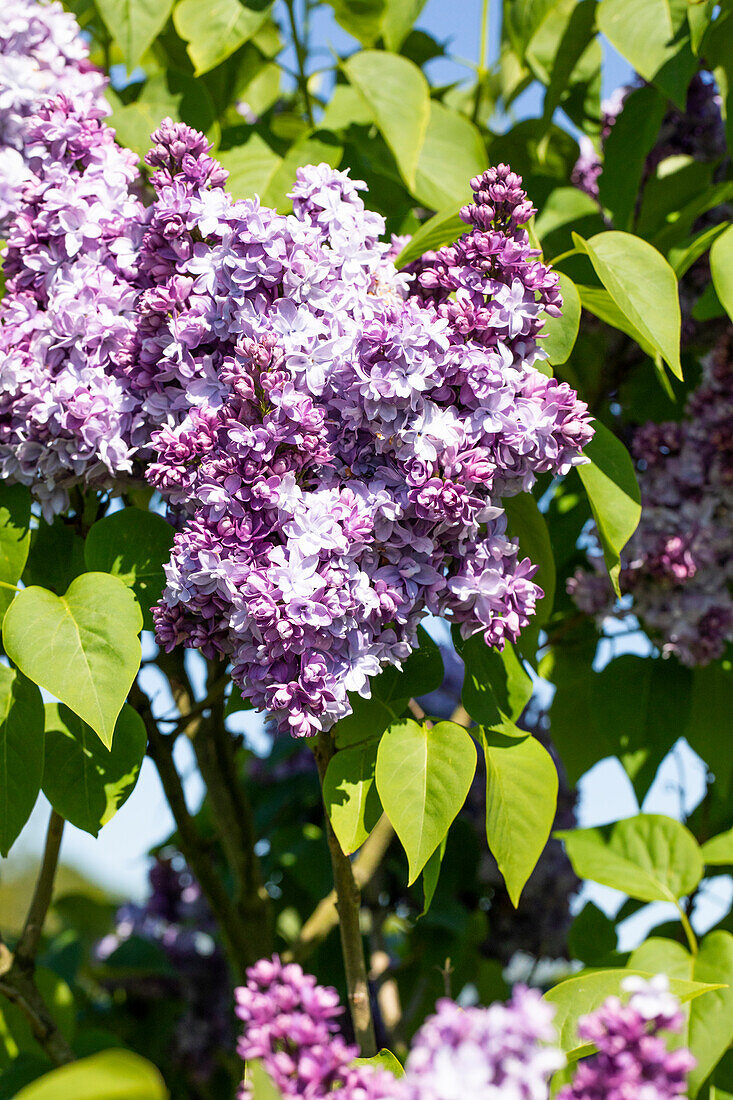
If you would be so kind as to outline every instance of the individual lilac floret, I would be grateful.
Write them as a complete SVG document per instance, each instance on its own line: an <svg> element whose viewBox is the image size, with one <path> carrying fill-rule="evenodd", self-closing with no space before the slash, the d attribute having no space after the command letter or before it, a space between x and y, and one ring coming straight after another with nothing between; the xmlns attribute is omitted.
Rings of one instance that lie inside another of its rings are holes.
<svg viewBox="0 0 733 1100"><path fill-rule="evenodd" d="M624 615L630 612L639 617L652 638L659 641L664 654L672 654L688 665L702 665L720 657L733 639L733 557L730 553L730 533L733 526L733 328L728 329L704 364L702 383L688 398L685 418L676 422L646 424L636 432L632 449L637 462L643 509L640 524L624 552L620 582L622 591L634 597L631 607L615 608L611 590L599 571L580 571L569 581L569 590L580 609L603 618L610 614Z"/></svg>
<svg viewBox="0 0 733 1100"><path fill-rule="evenodd" d="M552 1023L553 1007L543 1000L539 991L517 986L507 1004L495 1003L488 1007L462 1008L446 998L438 1002L436 1014L428 1019L417 1034L407 1060L405 1077L400 1080L400 1097L410 1100L492 1100L503 1096L515 1100L547 1100L549 1077L565 1064L564 1056L554 1045L556 1034Z"/></svg>
<svg viewBox="0 0 733 1100"><path fill-rule="evenodd" d="M144 211L128 190L137 175L135 155L114 144L114 132L101 121L104 111L97 105L77 105L61 94L25 122L25 157L30 174L17 215L8 230L4 267L8 286L0 307L0 476L30 485L48 519L68 506L68 488L77 485L109 488L131 473L133 451L146 437L138 399L123 373L124 351L133 334L136 297L136 252L141 240Z"/></svg>
<svg viewBox="0 0 733 1100"><path fill-rule="evenodd" d="M282 728L302 737L327 728L350 712L349 691L368 695L370 678L405 659L416 642L416 626L427 612L448 616L466 636L480 631L499 648L528 622L540 593L531 564L508 536L500 497L531 488L539 473L568 471L592 434L586 408L571 389L538 372L540 311L559 312L557 277L535 259L522 224L533 212L516 176L502 165L474 181L477 201L465 212L473 226L461 243L426 260L421 293L409 295L410 278L393 267L393 246L380 242L384 219L364 208L360 184L324 165L299 169L290 217L262 207L257 200L233 202L202 135L167 121L152 138L155 199L141 255L141 269L151 286L139 298L139 323L126 374L145 396L144 413L162 425L152 441L158 453L147 478L188 518L176 540L156 621L158 640L168 648L182 643L231 661L234 680L257 706L271 711Z"/></svg>
<svg viewBox="0 0 733 1100"><path fill-rule="evenodd" d="M235 990L236 1014L245 1026L236 1050L244 1061L258 1060L283 1096L307 1100L320 1100L336 1090L341 1100L389 1100L395 1080L391 1074L371 1067L350 1065L358 1055L358 1047L347 1044L340 1032L337 1020L343 1012L336 989L320 986L296 964L284 964L276 954L270 959L263 959L248 969L246 985ZM239 1095L244 1098L252 1095L245 1068L245 1080Z"/></svg>
<svg viewBox="0 0 733 1100"><path fill-rule="evenodd" d="M596 1047L598 1053L579 1061L573 1083L560 1089L556 1100L672 1100L686 1092L686 1078L696 1061L688 1050L682 1047L669 1051L661 1032L681 1032L684 1020L679 1002L669 991L669 981L663 974L646 981L636 976L625 979L622 987L631 994L627 1004L612 996L595 1012L581 1019L578 1030L580 1038Z"/></svg>
<svg viewBox="0 0 733 1100"><path fill-rule="evenodd" d="M33 141L29 129L29 120L46 100L63 93L81 109L94 105L109 113L102 97L106 84L105 76L89 64L87 46L73 15L64 11L60 2L47 3L36 0L4 0L0 6L0 237L4 235L20 202L28 175L29 144Z"/></svg>

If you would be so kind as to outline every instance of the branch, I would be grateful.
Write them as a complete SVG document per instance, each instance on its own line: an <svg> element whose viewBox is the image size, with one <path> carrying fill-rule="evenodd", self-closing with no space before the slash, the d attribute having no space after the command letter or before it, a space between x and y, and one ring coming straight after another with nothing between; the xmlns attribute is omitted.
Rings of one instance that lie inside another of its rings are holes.
<svg viewBox="0 0 733 1100"><path fill-rule="evenodd" d="M324 897L303 926L298 938L288 951L281 954L284 962L294 961L301 962L309 956L337 925L339 921L335 888ZM387 816L383 814L351 865L352 874L357 887L360 891L369 883L380 866L394 836L394 830Z"/></svg>
<svg viewBox="0 0 733 1100"><path fill-rule="evenodd" d="M136 682L130 694L130 701L143 719L148 736L148 751L158 771L167 800L177 826L180 848L219 923L232 966L240 976L256 958L252 956L252 947L246 928L214 867L208 845L199 832L187 807L181 781L173 759L173 741L160 733L147 696Z"/></svg>
<svg viewBox="0 0 733 1100"><path fill-rule="evenodd" d="M52 897L64 825L64 819L52 809L48 827L42 861L26 920L14 953L0 940L0 992L24 1014L36 1039L54 1063L59 1066L74 1060L74 1053L59 1029L33 978L36 965L36 958L45 921Z"/></svg>
<svg viewBox="0 0 733 1100"><path fill-rule="evenodd" d="M336 907L346 976L348 999L356 1040L363 1056L369 1057L376 1053L375 1035L370 1003L367 975L360 926L360 888L355 878L350 860L343 852L333 829L324 802L325 824L334 881ZM326 769L334 751L333 743L330 734L320 733L314 750L322 788Z"/></svg>

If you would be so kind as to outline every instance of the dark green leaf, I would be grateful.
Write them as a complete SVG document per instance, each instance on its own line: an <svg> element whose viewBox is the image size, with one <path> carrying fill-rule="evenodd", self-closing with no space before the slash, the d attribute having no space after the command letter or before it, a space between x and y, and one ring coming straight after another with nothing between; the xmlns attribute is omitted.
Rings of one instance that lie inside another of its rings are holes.
<svg viewBox="0 0 733 1100"><path fill-rule="evenodd" d="M15 669L0 665L0 855L5 857L30 815L40 790L43 773L44 737L43 732L43 704L38 688Z"/></svg>
<svg viewBox="0 0 733 1100"><path fill-rule="evenodd" d="M555 596L556 574L553 551L546 519L539 509L533 496L528 493L522 493L515 496L506 498L502 502L507 516L509 536L518 538L521 557L527 557L539 568L533 579L542 588L544 595L537 605L535 617L528 630L544 625L551 615Z"/></svg>
<svg viewBox="0 0 733 1100"><path fill-rule="evenodd" d="M43 790L50 803L59 814L78 828L97 837L100 828L110 820L134 789L145 752L147 740L144 724L139 715L128 705L123 706L115 726L111 750L106 749L95 732L70 710L61 704L49 703L46 707L46 742Z"/></svg>
<svg viewBox="0 0 733 1100"><path fill-rule="evenodd" d="M649 85L632 91L625 100L621 111L604 143L604 169L599 179L599 201L610 214L617 229L628 230L631 226L647 156L656 140L666 108L666 98L654 87Z"/></svg>
<svg viewBox="0 0 733 1100"><path fill-rule="evenodd" d="M583 453L592 461L577 468L588 496L603 550L605 562L615 591L619 596L620 553L637 528L641 514L641 496L632 461L623 443L597 420L593 439Z"/></svg>
<svg viewBox="0 0 733 1100"><path fill-rule="evenodd" d="M41 523L37 530L33 532L28 560L22 579L26 585L38 585L50 589L58 594L64 593L75 578L86 571L84 556L84 542L76 533L73 527L57 517L53 524Z"/></svg>
<svg viewBox="0 0 733 1100"><path fill-rule="evenodd" d="M559 277L563 303L562 315L558 317L545 316L541 346L548 354L550 365L560 365L566 362L572 352L579 330L581 307L580 297L574 283L568 276L560 273Z"/></svg>
<svg viewBox="0 0 733 1100"><path fill-rule="evenodd" d="M30 519L31 501L29 489L21 485L4 483L0 489L0 580L8 584L15 585L22 575L28 557L30 545ZM0 622L14 596L12 589L0 587Z"/></svg>
<svg viewBox="0 0 733 1100"><path fill-rule="evenodd" d="M512 721L518 719L532 695L533 689L532 682L510 642L501 653L487 645L481 631L468 639L461 648L461 655L465 663L465 670L462 697L463 705L474 720L480 724L489 726L501 723L505 717Z"/></svg>
<svg viewBox="0 0 733 1100"><path fill-rule="evenodd" d="M395 266L399 269L418 259L426 252L436 250L446 244L451 244L466 232L467 225L459 216L460 204L436 214L421 226L408 242L395 260Z"/></svg>
<svg viewBox="0 0 733 1100"><path fill-rule="evenodd" d="M132 589L141 607L145 629L153 630L154 626L150 609L160 598L165 582L163 566L169 560L175 530L160 515L135 508L125 508L100 520L92 526L85 541L84 551L87 570L111 573L116 576Z"/></svg>
<svg viewBox="0 0 733 1100"><path fill-rule="evenodd" d="M441 686L444 676L444 667L438 646L422 627L418 627L417 633L419 646L411 652L408 658L404 661L402 671L393 666L388 668L372 681L372 692L374 697L401 711L408 700L417 696L428 694Z"/></svg>

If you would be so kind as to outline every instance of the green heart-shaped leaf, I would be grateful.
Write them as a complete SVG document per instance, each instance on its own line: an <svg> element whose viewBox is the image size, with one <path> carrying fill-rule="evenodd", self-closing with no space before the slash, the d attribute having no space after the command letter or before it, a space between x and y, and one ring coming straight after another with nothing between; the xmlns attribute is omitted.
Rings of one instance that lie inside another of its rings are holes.
<svg viewBox="0 0 733 1100"><path fill-rule="evenodd" d="M3 625L3 641L7 654L28 678L51 693L91 726L108 748L111 744L115 723L140 665L141 650L138 636L142 626L142 614L133 593L120 579L104 573L86 573L76 578L62 597L34 585L20 592L7 612Z"/></svg>

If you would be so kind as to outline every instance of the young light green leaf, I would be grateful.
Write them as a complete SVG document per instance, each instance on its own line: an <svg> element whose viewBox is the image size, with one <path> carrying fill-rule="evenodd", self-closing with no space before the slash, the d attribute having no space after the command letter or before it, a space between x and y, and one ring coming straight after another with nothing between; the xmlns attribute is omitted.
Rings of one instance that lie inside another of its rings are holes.
<svg viewBox="0 0 733 1100"><path fill-rule="evenodd" d="M344 64L344 70L350 82L360 93L372 111L377 126L394 156L401 174L410 189L414 190L419 159L427 131L431 107L428 83L420 69L407 58L383 51L363 50L352 55Z"/></svg>
<svg viewBox="0 0 733 1100"><path fill-rule="evenodd" d="M373 46L382 33L382 22L386 12L387 0L325 0L333 10L336 22L361 43L365 47Z"/></svg>
<svg viewBox="0 0 733 1100"><path fill-rule="evenodd" d="M286 197L295 183L297 169L308 164L326 163L335 168L339 166L343 153L343 148L332 134L321 131L306 135L292 144L272 175L267 185L260 194L263 205L274 207L281 213L289 213L292 209L292 201Z"/></svg>
<svg viewBox="0 0 733 1100"><path fill-rule="evenodd" d="M559 272L560 288L563 300L562 316L558 317L545 316L543 331L544 336L540 345L548 354L550 365L561 365L567 361L575 344L579 330L581 307L580 297L573 281L565 274Z"/></svg>
<svg viewBox="0 0 733 1100"><path fill-rule="evenodd" d="M251 1089L252 1100L282 1100L282 1094L262 1063L258 1060L251 1060L246 1064L245 1076Z"/></svg>
<svg viewBox="0 0 733 1100"><path fill-rule="evenodd" d="M31 813L41 787L44 752L43 717L43 702L38 688L19 671L0 665L0 855L5 858Z"/></svg>
<svg viewBox="0 0 733 1100"><path fill-rule="evenodd" d="M579 466L578 471L588 496L598 532L608 572L615 591L619 597L620 553L637 528L641 515L641 496L632 460L622 442L600 422L596 420L594 437L583 452L591 460L589 464Z"/></svg>
<svg viewBox="0 0 733 1100"><path fill-rule="evenodd" d="M169 1095L162 1078L155 1066L135 1053L125 1050L109 1049L57 1068L23 1088L16 1095L15 1100L78 1100L82 1097L95 1100L168 1100Z"/></svg>
<svg viewBox="0 0 733 1100"><path fill-rule="evenodd" d="M33 585L19 593L7 613L3 624L3 641L9 657L33 682L46 689L92 727L107 747L111 745L115 723L140 665L141 648L138 636L142 627L142 614L132 591L118 578L102 573L85 573L74 580L63 597Z"/></svg>
<svg viewBox="0 0 733 1100"><path fill-rule="evenodd" d="M128 507L101 519L92 526L85 541L84 551L86 564L89 571L107 572L118 577L133 590L142 610L145 629L154 630L151 608L160 598L165 581L163 566L169 560L175 529L159 515L133 507Z"/></svg>
<svg viewBox="0 0 733 1100"><path fill-rule="evenodd" d="M174 0L96 0L96 5L100 15L113 39L120 47L128 72L132 72L146 51L164 27L172 10Z"/></svg>
<svg viewBox="0 0 733 1100"><path fill-rule="evenodd" d="M266 21L272 8L272 0L211 0L203 5L197 0L180 0L173 11L173 20L176 31L188 44L188 53L195 67L195 76L206 73L224 61L255 34Z"/></svg>
<svg viewBox="0 0 733 1100"><path fill-rule="evenodd" d="M480 631L468 639L461 648L460 654L465 664L465 670L462 697L463 705L474 720L480 724L489 726L501 723L505 717L513 721L519 717L532 695L533 685L511 643L507 643L502 653L486 644L483 635Z"/></svg>
<svg viewBox="0 0 733 1100"><path fill-rule="evenodd" d="M344 853L350 855L361 847L378 821L382 809L375 783L375 772L378 744L378 740L368 740L357 746L337 751L329 762L323 781L323 799L335 834Z"/></svg>
<svg viewBox="0 0 733 1100"><path fill-rule="evenodd" d="M729 226L714 242L710 250L710 264L713 283L719 299L729 316L733 319L733 226Z"/></svg>
<svg viewBox="0 0 733 1100"><path fill-rule="evenodd" d="M558 783L557 770L547 750L534 737L508 725L481 731L486 767L486 828L489 847L504 878L510 898L514 906L518 905L522 892L548 840L556 810Z"/></svg>
<svg viewBox="0 0 733 1100"><path fill-rule="evenodd" d="M733 828L710 839L702 845L703 860L706 865L733 865Z"/></svg>
<svg viewBox="0 0 733 1100"><path fill-rule="evenodd" d="M598 8L598 27L615 48L645 80L656 85L684 111L687 88L698 63L689 45L689 29L686 18L687 4L663 0L602 0Z"/></svg>
<svg viewBox="0 0 733 1100"><path fill-rule="evenodd" d="M376 783L381 802L408 856L410 885L414 882L432 854L446 835L451 824L464 803L476 769L476 749L470 736L464 728L452 722L441 722L431 728L419 725L410 719L393 724L382 736L377 754Z"/></svg>
<svg viewBox="0 0 733 1100"><path fill-rule="evenodd" d="M436 100L431 100L429 121L424 142L418 160L414 193L421 203L434 210L439 211L461 200L468 202L471 195L469 180L488 168L488 159L484 142L479 131L468 118L449 109Z"/></svg>
<svg viewBox="0 0 733 1100"><path fill-rule="evenodd" d="M680 346L681 317L676 274L666 259L649 243L631 234L617 231L608 231L596 235L587 241L573 233L576 246L587 253L598 277L620 310L658 352L676 376L681 379Z"/></svg>
<svg viewBox="0 0 733 1100"><path fill-rule="evenodd" d="M405 1072L403 1067L395 1055L386 1048L382 1048L374 1055L370 1057L357 1058L350 1064L372 1066L376 1069L386 1070L391 1073L397 1078L403 1077Z"/></svg>
<svg viewBox="0 0 733 1100"><path fill-rule="evenodd" d="M134 789L145 752L147 740L143 721L132 707L124 705L116 722L111 749L106 749L94 731L67 707L56 703L48 703L46 707L46 740L43 791L55 810L78 828L96 837L100 828L110 820Z"/></svg>
<svg viewBox="0 0 733 1100"><path fill-rule="evenodd" d="M468 225L461 219L459 212L462 206L458 205L437 213L420 227L407 243L395 260L395 266L399 269L403 268L422 256L426 251L434 251L446 244L452 243L465 233Z"/></svg>
<svg viewBox="0 0 733 1100"><path fill-rule="evenodd" d="M687 828L679 822L663 815L642 814L615 823L608 835L596 828L557 832L557 836L564 840L567 853L578 875L616 889L642 901L667 901L675 904L693 891L700 881L704 870L702 854L695 839Z"/></svg>
<svg viewBox="0 0 733 1100"><path fill-rule="evenodd" d="M11 484L3 483L0 489L0 580L10 585L15 585L22 575L28 557L30 546L30 528L31 500L28 488L19 484ZM12 589L0 587L0 622L14 596Z"/></svg>
<svg viewBox="0 0 733 1100"><path fill-rule="evenodd" d="M623 994L622 983L627 977L638 976L647 979L653 977L653 972L627 968L608 969L584 971L554 986L543 997L556 1007L553 1023L557 1031L559 1045L569 1060L573 1061L583 1054L591 1052L593 1048L578 1038L578 1024L581 1017L598 1009L609 996L619 996ZM710 993L719 986L713 984L670 978L671 992L684 1003Z"/></svg>

